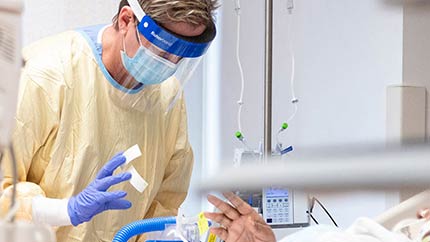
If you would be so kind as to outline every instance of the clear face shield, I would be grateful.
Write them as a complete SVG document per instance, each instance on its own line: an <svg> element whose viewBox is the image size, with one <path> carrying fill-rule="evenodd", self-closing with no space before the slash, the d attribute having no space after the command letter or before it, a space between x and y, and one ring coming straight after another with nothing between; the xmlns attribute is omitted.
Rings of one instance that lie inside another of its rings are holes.
<svg viewBox="0 0 430 242"><path fill-rule="evenodd" d="M141 20L138 24L136 30L136 37L140 46L132 57L128 52L125 41L123 41L123 49L121 52L121 57L122 63L127 73L122 76L121 84L114 90L116 98L124 105L143 111L152 109L158 107L167 111L171 109L182 95L184 85L188 82L216 34L215 26L210 26L199 36L188 37L180 36L169 31L157 24L150 16L145 14L137 0L127 0L136 17Z"/></svg>

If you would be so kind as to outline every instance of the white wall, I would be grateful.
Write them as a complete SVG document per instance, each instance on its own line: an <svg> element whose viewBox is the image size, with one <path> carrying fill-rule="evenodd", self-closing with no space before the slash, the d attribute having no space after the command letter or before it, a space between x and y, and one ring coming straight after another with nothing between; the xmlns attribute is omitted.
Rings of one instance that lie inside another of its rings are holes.
<svg viewBox="0 0 430 242"><path fill-rule="evenodd" d="M117 12L119 1L115 0L93 0L89 1L85 0L36 0L24 0L25 8L23 23L24 38L23 43L26 45L38 39L67 30L70 30L79 27L104 23L110 23L112 18Z"/></svg>
<svg viewBox="0 0 430 242"><path fill-rule="evenodd" d="M298 114L281 140L287 145L293 144L296 148L295 153L306 150L300 147L347 143L385 142L385 86L402 83L403 7L400 1L368 0L301 0L296 2L293 14L292 35L296 57L296 93L300 100ZM264 16L264 1L254 0L242 1L242 38L241 55L246 78L245 105L243 112L243 133L254 148L262 138L263 124ZM220 20L222 30L221 43L217 53L220 57L218 86L221 90L216 98L219 102L218 110L209 110L220 114L217 132L220 138L216 145L217 151L214 155L223 160L232 160L233 148L242 146L234 137L234 133L237 129L236 120L237 104L240 87L239 73L235 60L235 25L234 1L223 1L223 14ZM273 128L274 133L292 112L289 79L291 69L288 54L288 43L287 26L291 18L288 14L285 0L275 0L274 41L274 67ZM373 216L385 210L390 202L389 195L384 192L356 191L333 194L315 194L333 213L341 226L349 226L357 216ZM323 215L316 214L324 222L328 222Z"/></svg>
<svg viewBox="0 0 430 242"><path fill-rule="evenodd" d="M395 8L387 6L384 1L376 0L355 1L351 0L335 0L309 1L296 1L296 7L293 17L293 41L296 52L296 79L300 108L299 113L287 136L292 137L294 145L320 145L325 143L385 141L385 89L386 85L402 83L402 56L403 16L401 7ZM285 1L276 1L275 41L274 97L274 124L279 125L290 114L289 95L289 62L283 57L288 54L284 46L288 39L285 23L288 23L288 15L285 9Z"/></svg>

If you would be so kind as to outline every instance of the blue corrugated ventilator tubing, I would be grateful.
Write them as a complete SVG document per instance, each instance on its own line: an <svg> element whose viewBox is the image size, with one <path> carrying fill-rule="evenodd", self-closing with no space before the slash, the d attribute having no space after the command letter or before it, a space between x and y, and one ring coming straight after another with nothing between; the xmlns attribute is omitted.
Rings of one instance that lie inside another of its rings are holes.
<svg viewBox="0 0 430 242"><path fill-rule="evenodd" d="M134 236L148 232L161 231L165 230L167 224L176 224L176 217L162 217L158 218L145 219L131 223L123 227L118 231L114 237L113 242L126 242Z"/></svg>

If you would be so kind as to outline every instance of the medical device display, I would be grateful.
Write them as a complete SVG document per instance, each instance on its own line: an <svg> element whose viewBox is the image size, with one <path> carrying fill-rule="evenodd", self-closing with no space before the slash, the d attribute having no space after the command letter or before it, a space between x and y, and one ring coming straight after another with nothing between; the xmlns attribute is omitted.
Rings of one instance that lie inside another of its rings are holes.
<svg viewBox="0 0 430 242"><path fill-rule="evenodd" d="M236 191L235 193L243 200L248 203L251 207L263 217L266 223L270 225L274 228L292 228L309 226L310 218L307 212L309 209L309 203L308 194L304 192L283 187L269 187L259 191L245 190Z"/></svg>
<svg viewBox="0 0 430 242"><path fill-rule="evenodd" d="M292 205L293 198L293 194L290 190L283 188L278 188L272 187L274 188L267 188L263 190L263 197L262 201L263 205L263 216L265 221L270 225L278 225L293 224L293 203Z"/></svg>

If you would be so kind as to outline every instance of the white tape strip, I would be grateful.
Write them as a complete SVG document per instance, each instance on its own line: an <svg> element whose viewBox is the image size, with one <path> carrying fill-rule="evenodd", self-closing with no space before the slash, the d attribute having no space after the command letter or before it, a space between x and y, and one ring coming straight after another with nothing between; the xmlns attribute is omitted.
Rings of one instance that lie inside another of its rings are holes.
<svg viewBox="0 0 430 242"><path fill-rule="evenodd" d="M142 154L138 145L137 144L131 147L123 153L126 159L126 164L130 163L131 161L141 156Z"/></svg>
<svg viewBox="0 0 430 242"><path fill-rule="evenodd" d="M131 166L128 170L132 175L132 177L130 181L131 185L137 190L141 193L145 190L148 185L148 183L144 180L133 166Z"/></svg>

